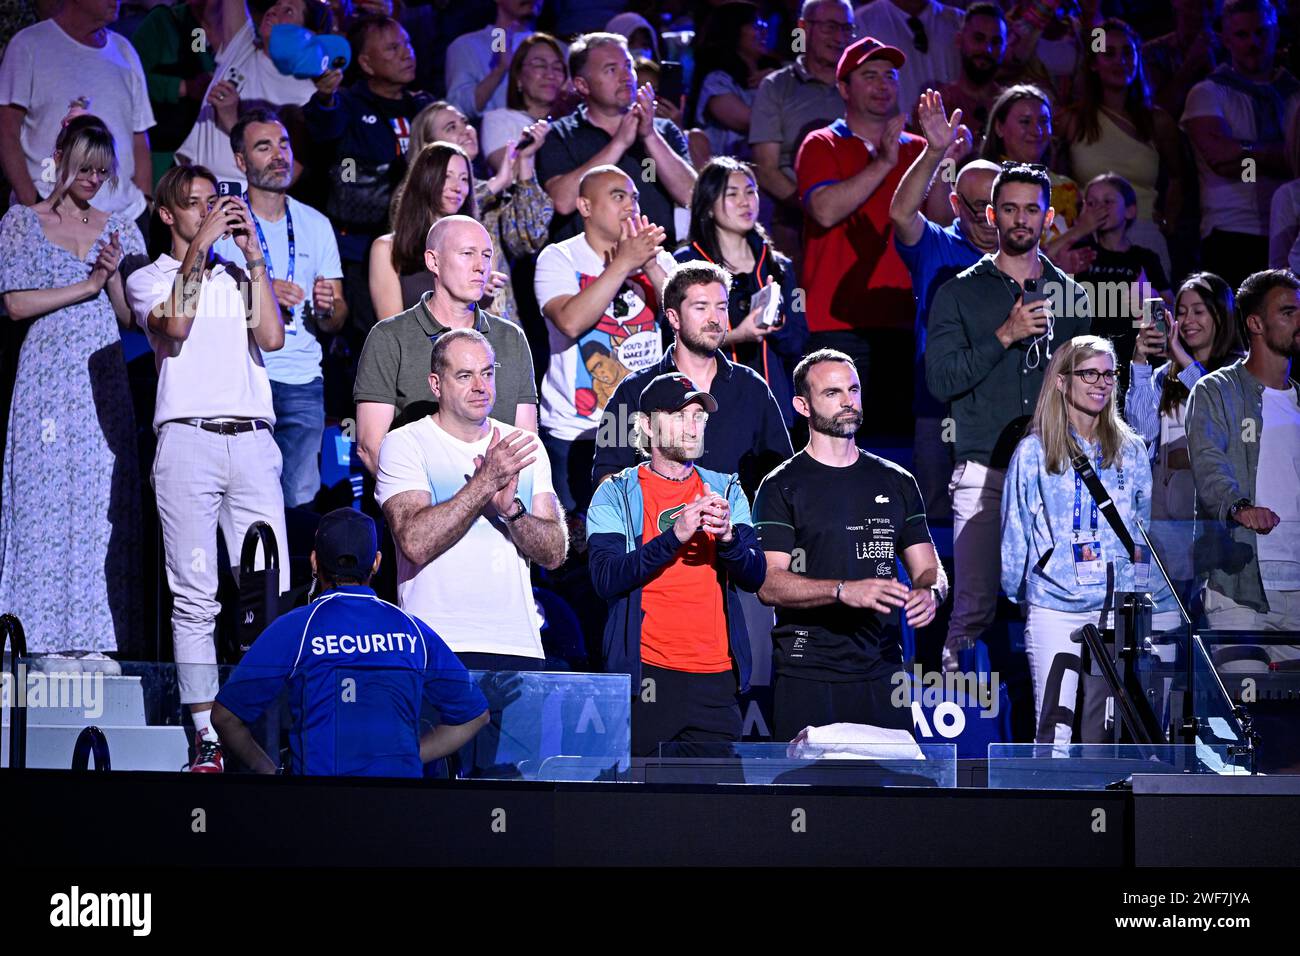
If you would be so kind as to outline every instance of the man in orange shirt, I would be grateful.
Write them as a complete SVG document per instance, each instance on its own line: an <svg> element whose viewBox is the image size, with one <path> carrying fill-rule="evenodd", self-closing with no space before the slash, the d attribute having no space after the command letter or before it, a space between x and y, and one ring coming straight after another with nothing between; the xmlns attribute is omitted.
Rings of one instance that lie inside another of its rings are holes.
<svg viewBox="0 0 1300 956"><path fill-rule="evenodd" d="M709 414L718 410L716 400L678 372L654 378L640 394L636 436L639 450L650 459L611 476L597 489L588 512L589 565L595 590L611 604L603 640L607 671L631 674L633 756L659 755L661 742L675 745L664 756L719 756L722 744L741 738L742 722L736 694L748 689L751 654L737 589L754 592L763 584L766 566L738 477L697 467ZM722 324L727 322L726 285L715 283ZM682 308L681 297L670 289L664 292L666 308Z"/></svg>

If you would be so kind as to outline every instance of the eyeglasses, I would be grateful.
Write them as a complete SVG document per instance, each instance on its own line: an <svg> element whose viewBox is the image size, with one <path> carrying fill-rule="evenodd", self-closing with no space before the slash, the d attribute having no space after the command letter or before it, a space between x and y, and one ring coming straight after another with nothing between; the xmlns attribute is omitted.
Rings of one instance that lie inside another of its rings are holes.
<svg viewBox="0 0 1300 956"><path fill-rule="evenodd" d="M1104 379L1106 386L1114 386L1116 379L1116 372L1112 370L1085 369L1071 371L1069 374L1076 376L1083 380L1086 384L1093 385Z"/></svg>
<svg viewBox="0 0 1300 956"><path fill-rule="evenodd" d="M825 35L841 34L851 38L857 36L857 29L855 24L851 22L847 23L833 20L808 20L807 23L814 26Z"/></svg>
<svg viewBox="0 0 1300 956"><path fill-rule="evenodd" d="M919 17L913 15L906 18L906 25L911 29L913 36L913 45L917 53L924 54L928 52L928 38L924 24Z"/></svg>
<svg viewBox="0 0 1300 956"><path fill-rule="evenodd" d="M981 221L985 219L987 209L993 205L991 201L986 201L977 206L970 203L963 194L957 191L957 196L970 212L974 216Z"/></svg>
<svg viewBox="0 0 1300 956"><path fill-rule="evenodd" d="M554 73L560 75L564 75L566 71L563 63L556 61L532 60L526 60L523 64L523 69L539 73Z"/></svg>
<svg viewBox="0 0 1300 956"><path fill-rule="evenodd" d="M1013 161L1001 161L1000 166L1002 172L1020 171L1023 170L1035 173L1047 173L1048 167L1042 164L1035 164Z"/></svg>

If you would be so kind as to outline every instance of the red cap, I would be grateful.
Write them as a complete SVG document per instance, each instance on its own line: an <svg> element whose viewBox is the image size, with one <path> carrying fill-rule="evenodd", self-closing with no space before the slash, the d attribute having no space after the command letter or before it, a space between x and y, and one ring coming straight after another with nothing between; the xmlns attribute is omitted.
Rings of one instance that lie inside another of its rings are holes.
<svg viewBox="0 0 1300 956"><path fill-rule="evenodd" d="M837 80L843 81L850 74L868 60L879 58L888 60L896 68L901 68L906 60L905 54L898 48L885 44L873 37L867 36L856 41L844 50L838 63L836 73Z"/></svg>

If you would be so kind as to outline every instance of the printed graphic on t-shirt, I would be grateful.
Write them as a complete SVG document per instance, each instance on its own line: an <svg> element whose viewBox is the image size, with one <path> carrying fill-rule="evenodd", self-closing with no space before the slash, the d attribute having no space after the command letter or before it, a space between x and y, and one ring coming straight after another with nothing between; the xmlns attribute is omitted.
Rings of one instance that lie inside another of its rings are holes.
<svg viewBox="0 0 1300 956"><path fill-rule="evenodd" d="M402 157L408 152L410 141L411 132L409 119L399 116L394 117L390 120L395 136L397 147L397 154Z"/></svg>
<svg viewBox="0 0 1300 956"><path fill-rule="evenodd" d="M653 305L656 299L651 283L643 273L629 278L620 293L614 299L594 328L578 339L581 364L575 368L574 403L577 414L585 417L602 413L620 382L631 373L656 364L662 356L662 342ZM579 276L579 288L583 290L599 277L584 274Z"/></svg>

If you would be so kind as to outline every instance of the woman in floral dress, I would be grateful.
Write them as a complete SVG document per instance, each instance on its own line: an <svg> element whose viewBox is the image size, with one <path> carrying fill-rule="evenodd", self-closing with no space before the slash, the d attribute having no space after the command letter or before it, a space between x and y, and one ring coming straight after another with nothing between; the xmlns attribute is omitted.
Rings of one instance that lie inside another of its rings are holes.
<svg viewBox="0 0 1300 956"><path fill-rule="evenodd" d="M135 222L94 209L89 202L117 170L113 138L101 120L85 113L68 120L56 143L53 191L35 206L12 206L0 221L0 288L10 319L33 321L20 351L9 419L0 496L0 612L16 614L24 625L30 653L64 658L62 669L115 669L105 655L124 646L140 627L140 507L135 425L119 327L131 323L119 267L124 257L144 257L145 245Z"/></svg>

